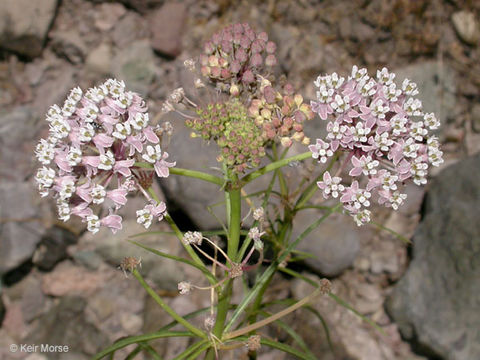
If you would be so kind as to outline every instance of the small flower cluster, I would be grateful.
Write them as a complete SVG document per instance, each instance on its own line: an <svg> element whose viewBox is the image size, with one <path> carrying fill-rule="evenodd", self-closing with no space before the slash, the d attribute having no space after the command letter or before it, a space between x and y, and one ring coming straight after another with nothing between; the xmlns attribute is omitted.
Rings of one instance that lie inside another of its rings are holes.
<svg viewBox="0 0 480 360"><path fill-rule="evenodd" d="M293 87L289 84L285 85L283 89L283 94L275 90L271 85L270 81L263 79L260 89L261 97L252 100L249 109L249 115L254 118L257 125L262 127L264 136L268 141L280 140L281 145L287 147L291 146L294 140L306 145L310 144L310 139L306 137L303 131L303 125L304 121L313 119L314 114L308 104L303 103L303 97L299 94L294 94Z"/></svg>
<svg viewBox="0 0 480 360"><path fill-rule="evenodd" d="M115 213L127 203L127 193L140 190L151 200L143 186L151 177L146 169L140 169L135 162L145 161L153 166L158 177L168 177L170 167L176 165L166 161L168 153L162 151L156 129L149 124L149 118L144 100L137 94L126 90L124 82L111 79L97 87L91 88L85 93L78 87L72 90L62 107L54 105L49 109L46 118L50 128L48 139L41 139L35 150L36 158L44 165L37 172L35 179L42 197L52 193L57 202L59 218L65 222L74 214L87 223L87 229L96 234L101 226L109 227L114 232L122 228L122 218ZM161 218L165 211L165 204L152 201L139 213L139 222L148 227L153 217ZM105 204L109 205L110 213L102 218L95 214Z"/></svg>
<svg viewBox="0 0 480 360"><path fill-rule="evenodd" d="M275 56L276 48L276 44L268 40L268 35L264 32L258 34L247 24L237 24L228 26L218 33L214 34L210 40L205 43L204 48L204 53L200 57L201 72L203 76L215 83L223 91L228 91L233 95L237 95L241 93L243 88L255 87L257 82L257 75L265 66L269 68L276 65L277 61Z"/></svg>
<svg viewBox="0 0 480 360"><path fill-rule="evenodd" d="M375 79L368 76L367 71L354 66L351 75L346 79L335 73L317 78L315 84L318 88L316 101L311 101L312 110L318 114L323 121L332 118L327 125L327 142L317 138L316 144L310 146L312 157L323 163L336 152L340 151L347 154L344 163L335 176L325 171L323 178L317 185L323 190L324 197L339 197L345 208L359 225L370 221L369 201L375 194L379 203L396 210L406 200L406 195L400 192L399 185L411 177L416 185L425 184L429 164L439 166L443 161L437 137L429 134L429 130L439 129L440 124L433 113L423 113L421 101L413 97L418 94L417 85L406 78L400 87L394 81L395 75L384 68L378 71ZM349 175L354 178L350 186L341 185L343 180L339 175L345 166L350 167ZM367 178L365 188L360 187L361 175Z"/></svg>

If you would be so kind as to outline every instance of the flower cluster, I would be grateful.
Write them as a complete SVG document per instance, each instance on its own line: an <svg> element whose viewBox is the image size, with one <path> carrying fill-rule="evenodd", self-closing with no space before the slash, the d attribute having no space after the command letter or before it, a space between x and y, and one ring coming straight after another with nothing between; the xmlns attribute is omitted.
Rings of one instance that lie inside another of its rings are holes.
<svg viewBox="0 0 480 360"><path fill-rule="evenodd" d="M35 179L42 197L51 193L57 202L59 218L66 222L72 214L80 217L87 225L88 230L96 234L102 225L111 228L113 232L122 228L122 218L116 213L126 203L128 193L139 190L152 202L137 213L139 217L138 221L148 227L154 217L161 219L165 211L165 204L152 201L145 189L151 185L152 172L137 166L137 162L145 161L152 166L159 177L166 177L170 174L168 168L176 164L167 161L168 153L162 151L156 129L151 125L144 100L137 94L126 90L123 82L111 79L98 86L90 89L84 93L80 88L73 88L62 107L54 105L49 108L46 118L51 130L47 139L41 139L35 150L36 157L43 165L37 172ZM98 216L103 205L109 206L109 214L101 218Z"/></svg>
<svg viewBox="0 0 480 360"><path fill-rule="evenodd" d="M249 167L254 167L259 166L262 157L265 156L265 140L260 129L251 118L248 117L246 109L237 99L222 103L210 104L204 107L197 107L196 112L198 117L186 120L186 125L197 131L199 135L205 140L215 140L220 149L220 154L217 159L223 162L229 167L240 173L245 171Z"/></svg>
<svg viewBox="0 0 480 360"><path fill-rule="evenodd" d="M257 82L257 74L265 67L273 67L277 62L275 55L276 49L276 44L268 40L268 36L264 31L258 34L247 24L236 24L228 26L218 33L214 34L210 40L205 43L204 48L204 53L200 57L201 72L203 76L215 83L222 90L228 90L233 95L238 95L245 88L255 87Z"/></svg>
<svg viewBox="0 0 480 360"><path fill-rule="evenodd" d="M205 53L200 56L201 75L216 85L216 91L208 96L216 100L205 105L197 104L188 97L182 89L177 89L169 95L163 106L165 112L175 111L185 118L186 125L194 130L193 137L200 137L207 141L215 141L221 150L217 159L225 164L230 169L238 173L244 172L249 168L258 167L266 154L264 150L274 142L278 142L287 147L291 146L295 140L307 146L311 140L304 135L304 121L312 119L314 115L309 105L304 103L302 96L295 93L291 85L287 84L280 90L276 89L275 77L268 73L268 68L277 62L274 54L276 47L274 43L269 41L265 33L256 34L248 24L238 24L227 27L211 38L204 46ZM208 91L208 87L199 78L194 81L195 88ZM194 60L186 60L184 64L189 71L196 71L196 64ZM183 105L191 112L183 113Z"/></svg>
<svg viewBox="0 0 480 360"><path fill-rule="evenodd" d="M263 79L260 89L261 97L253 99L249 107L249 115L255 119L255 123L262 128L264 136L267 141L279 140L283 146L287 147L291 146L294 140L300 142L307 146L310 142L310 138L306 137L303 131L303 125L304 121L313 119L314 114L308 104L303 103L303 97L299 94L294 94L293 87L289 84L284 86L282 93L275 90L269 80Z"/></svg>
<svg viewBox="0 0 480 360"><path fill-rule="evenodd" d="M443 161L437 137L428 133L441 125L433 113L423 113L421 101L414 97L418 94L417 85L406 78L399 87L394 81L396 75L385 68L377 72L376 80L368 75L367 71L354 66L350 76L346 79L335 73L317 78L315 84L318 89L317 100L311 103L312 109L323 120L331 119L326 126L328 132L326 141L317 138L316 144L309 146L313 157L323 163L336 152L346 154L343 164L335 176L325 171L323 180L317 184L323 191L324 197L339 197L346 211L351 213L358 225L371 221L369 207L371 198L375 196L379 204L396 209L405 201L407 195L400 192L400 184L410 178L418 185L425 184L429 165L439 166ZM340 176L344 167L350 167L349 173L354 179L349 186L341 184L343 180Z"/></svg>

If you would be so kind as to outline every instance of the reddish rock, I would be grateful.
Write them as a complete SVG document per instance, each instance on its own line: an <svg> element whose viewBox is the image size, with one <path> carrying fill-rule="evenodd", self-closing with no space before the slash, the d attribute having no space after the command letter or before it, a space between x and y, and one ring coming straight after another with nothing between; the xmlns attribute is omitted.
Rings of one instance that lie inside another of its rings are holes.
<svg viewBox="0 0 480 360"><path fill-rule="evenodd" d="M182 52L182 37L186 16L186 7L184 4L176 3L167 3L153 13L149 19L150 28L152 33L151 44L153 49L163 55L171 57L176 57Z"/></svg>
<svg viewBox="0 0 480 360"><path fill-rule="evenodd" d="M58 265L54 270L54 271L45 275L42 280L42 289L45 294L55 296L60 296L86 294L91 294L105 283L108 279L109 275L102 272L91 272L80 266L76 266L69 262L65 262Z"/></svg>

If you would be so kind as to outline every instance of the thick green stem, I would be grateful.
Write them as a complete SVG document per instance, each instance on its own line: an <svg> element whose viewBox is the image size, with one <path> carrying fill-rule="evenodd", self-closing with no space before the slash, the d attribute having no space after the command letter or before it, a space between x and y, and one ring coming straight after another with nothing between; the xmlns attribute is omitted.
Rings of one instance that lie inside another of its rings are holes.
<svg viewBox="0 0 480 360"><path fill-rule="evenodd" d="M230 259L235 260L237 255L239 244L240 234L241 212L241 189L233 189L228 192L229 196L230 210L229 232L228 241L228 248L227 253Z"/></svg>
<svg viewBox="0 0 480 360"><path fill-rule="evenodd" d="M229 183L227 189L227 213L229 217L228 224L228 235L227 256L235 262L239 248L241 217L241 188L238 183L238 177L232 174L229 178ZM215 324L213 329L213 333L216 337L221 338L223 333L232 294L233 284L233 279L229 279L226 283L219 297L217 307L217 315ZM214 359L214 353L211 348L206 356L206 359Z"/></svg>

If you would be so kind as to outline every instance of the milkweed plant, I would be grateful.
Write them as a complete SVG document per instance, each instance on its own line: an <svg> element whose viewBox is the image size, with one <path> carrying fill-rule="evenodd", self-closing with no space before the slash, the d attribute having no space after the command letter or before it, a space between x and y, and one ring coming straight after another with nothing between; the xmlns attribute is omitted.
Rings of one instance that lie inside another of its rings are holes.
<svg viewBox="0 0 480 360"><path fill-rule="evenodd" d="M129 358L142 351L155 352L149 341L167 337L192 337L191 345L175 359L218 359L224 351L244 347L253 358L261 346L276 348L302 359L316 358L301 341L295 347L263 335L261 329L310 302L317 296L325 295L337 300L326 278L317 283L288 268L288 263L299 257L294 248L331 213L340 212L350 215L359 227L372 221L371 204L376 203L397 210L407 199L402 189L408 181L423 186L427 180L428 168L443 163L438 139L431 131L440 127L434 113L423 113L416 84L407 79L401 81L384 67L371 77L365 70L354 65L350 74L343 76L335 73L315 78L316 99L308 103L283 76L275 76L277 45L263 32L257 33L247 24L234 24L216 33L204 44L202 53L198 58L185 61L185 70L194 74L190 89L174 89L164 103L161 113L175 112L184 119L184 125L191 129L192 141L215 143L218 149L219 175L176 167L175 155L167 152L168 143L175 140L173 125L158 116L154 119L149 115L145 100L122 81L112 79L85 91L77 87L72 90L62 106L52 105L45 116L50 128L49 136L39 142L34 153L41 164L35 177L41 195L55 198L60 220L67 221L75 215L85 223L88 231L94 233L107 226L114 233L122 228L122 217L117 213L133 195L143 197L146 205L136 211L137 222L148 229L155 221L166 221L186 251L183 258L137 244L162 257L190 265L204 274L207 285L191 283L188 279L177 284L179 293L184 297L193 291L209 291L211 307L182 317L142 278L139 259L128 257L120 264L123 271L132 273L151 296L173 318L173 323L154 333L121 339L94 357L101 359L130 344L139 344ZM169 176L185 176L215 184L225 193L227 222L221 234L226 241L224 247L218 238L192 229L186 232L180 230L151 186L156 179ZM314 288L309 297L291 302L275 314L266 313L262 297L278 270L309 282ZM284 168L292 164L299 166L302 161L317 164L318 169L314 175L301 181L293 191L286 185ZM292 220L304 210L315 206L323 211L322 215L296 238L292 238ZM233 283L247 277L249 272L256 276L239 303L232 303ZM305 132L306 121L325 121L327 133L323 139L310 139ZM246 195L244 187L259 178L269 176L270 180L267 188L253 196ZM295 143L306 151L288 156L289 151ZM203 317L201 327L190 320L196 316ZM183 325L183 331L170 331L173 324ZM242 218L242 205L250 208L247 217ZM274 194L281 199L273 206L270 200ZM312 203L314 196L322 198Z"/></svg>

